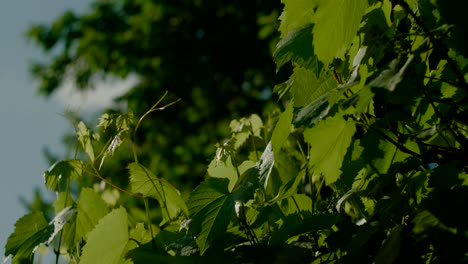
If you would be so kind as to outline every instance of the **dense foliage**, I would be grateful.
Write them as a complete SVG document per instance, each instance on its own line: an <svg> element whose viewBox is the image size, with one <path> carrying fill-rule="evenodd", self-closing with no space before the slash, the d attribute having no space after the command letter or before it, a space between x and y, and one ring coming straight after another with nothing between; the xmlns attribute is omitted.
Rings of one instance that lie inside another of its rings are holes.
<svg viewBox="0 0 468 264"><path fill-rule="evenodd" d="M357 0L353 1L335 0L284 0L284 9L280 16L280 38L273 55L278 69L289 64L294 68L288 81L274 87L284 107L281 113L262 118L254 112L230 122L231 135L217 145L217 151L208 166L205 179L186 197L145 160L139 159L137 134L147 121L163 112L153 112L182 106L161 99L145 113L106 113L101 116L98 126L104 133L95 133L82 122L77 124L77 152L74 158L57 162L44 174L46 186L57 193L53 220L48 223L42 212L33 212L19 219L6 247L6 254L14 254L14 261L31 260L38 245L48 245L72 262L89 263L146 263L150 262L215 263L223 262L246 263L463 263L468 257L468 218L463 205L468 198L468 157L465 153L468 145L468 68L468 46L464 45L468 22L463 19L464 1L420 0ZM125 164L127 172L117 176L127 178L128 186L117 185L104 172L114 158L113 154L130 145L133 160Z"/></svg>

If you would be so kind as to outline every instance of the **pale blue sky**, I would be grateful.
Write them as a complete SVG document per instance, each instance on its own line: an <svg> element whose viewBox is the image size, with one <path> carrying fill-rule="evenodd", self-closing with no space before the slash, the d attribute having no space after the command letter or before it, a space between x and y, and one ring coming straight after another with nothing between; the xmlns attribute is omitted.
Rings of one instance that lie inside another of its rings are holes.
<svg viewBox="0 0 468 264"><path fill-rule="evenodd" d="M61 144L61 137L70 127L67 121L61 116L67 108L67 102L61 103L57 100L48 100L38 96L36 92L38 85L31 77L28 70L28 64L32 58L40 58L41 54L39 49L25 40L24 33L31 23L42 22L50 22L68 8L83 13L87 8L91 0L62 1L58 0L20 0L16 1L3 1L0 10L0 119L1 124L0 141L0 171L1 175L0 192L0 262L4 253L4 246L9 235L14 229L14 222L26 212L19 202L19 197L23 196L31 200L34 187L38 186L44 191L42 174L49 167L42 153L43 147L48 147L59 153L63 153L63 148Z"/></svg>

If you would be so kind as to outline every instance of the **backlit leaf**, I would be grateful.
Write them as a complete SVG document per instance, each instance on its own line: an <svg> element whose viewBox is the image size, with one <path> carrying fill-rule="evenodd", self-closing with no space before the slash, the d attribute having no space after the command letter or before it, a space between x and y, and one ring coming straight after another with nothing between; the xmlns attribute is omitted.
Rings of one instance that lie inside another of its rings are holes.
<svg viewBox="0 0 468 264"><path fill-rule="evenodd" d="M333 183L339 178L341 173L340 169L347 151L352 141L352 138L356 130L354 122L349 120L347 121L340 116L336 116L322 121L312 128L307 128L304 132L305 141L310 144L312 148L311 150L309 166L315 173L324 175L327 186Z"/></svg>
<svg viewBox="0 0 468 264"><path fill-rule="evenodd" d="M321 1L314 16L314 20L316 23L313 29L313 42L315 53L319 59L323 64L328 65L336 57L342 58L346 50L352 42L359 28L363 15L364 15L368 5L368 0L356 0L352 1L344 0L329 0L327 1Z"/></svg>

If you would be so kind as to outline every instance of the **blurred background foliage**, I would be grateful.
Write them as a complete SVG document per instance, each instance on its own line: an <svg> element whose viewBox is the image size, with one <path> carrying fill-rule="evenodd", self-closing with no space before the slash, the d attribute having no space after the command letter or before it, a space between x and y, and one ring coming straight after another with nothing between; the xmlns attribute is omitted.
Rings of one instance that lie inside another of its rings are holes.
<svg viewBox="0 0 468 264"><path fill-rule="evenodd" d="M254 113L260 114L273 112L278 107L276 99L272 97L273 86L285 80L290 73L287 67L277 74L272 55L278 36L278 17L282 8L280 1L254 1L231 0L227 1L179 0L120 0L116 1L94 1L87 13L79 15L69 11L63 14L51 24L32 25L27 34L46 54L47 60L34 62L31 67L32 75L40 81L39 92L47 97L62 88L64 83L72 83L79 90L93 89L97 81L109 76L124 78L136 76L139 82L126 93L117 99L120 107L105 110L109 113L131 110L138 119L160 98L165 91L170 91L163 103L168 103L180 98L180 102L166 110L150 114L142 124L135 140L138 146L139 161L158 175L167 179L186 194L203 179L206 169L216 150L215 144L230 136L229 122ZM128 172L125 166L133 157L129 148L120 148L102 169L102 174L121 186L125 186ZM65 142L73 149L75 135L67 135ZM99 179L89 177L81 183L88 186ZM97 125L94 119L87 127ZM108 138L96 143L104 145ZM53 155L48 155L50 162L54 160Z"/></svg>

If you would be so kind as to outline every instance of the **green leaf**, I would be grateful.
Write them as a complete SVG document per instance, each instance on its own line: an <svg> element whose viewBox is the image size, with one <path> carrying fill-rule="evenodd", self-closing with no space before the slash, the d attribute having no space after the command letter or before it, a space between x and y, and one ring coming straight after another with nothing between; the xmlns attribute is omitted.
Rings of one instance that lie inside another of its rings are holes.
<svg viewBox="0 0 468 264"><path fill-rule="evenodd" d="M236 170L231 161L229 156L225 162L216 162L216 158L212 160L208 167L207 171L209 176L216 178L227 178L229 181L229 186L228 188L231 192L238 180L238 176ZM241 175L248 169L256 165L253 161L247 160L242 163L238 168L239 172Z"/></svg>
<svg viewBox="0 0 468 264"><path fill-rule="evenodd" d="M317 75L319 74L324 64L318 61L314 53L314 48L312 45L312 29L314 25L310 24L301 28L290 31L277 45L276 49L273 55L277 65L277 70L287 62L292 61L293 63L310 70Z"/></svg>
<svg viewBox="0 0 468 264"><path fill-rule="evenodd" d="M339 177L341 173L340 169L347 151L352 142L352 138L356 130L354 122L349 120L347 121L340 116L336 116L322 121L312 128L309 128L304 131L304 140L311 145L312 149L311 151L309 165L314 172L318 174L323 174L327 185L334 183Z"/></svg>
<svg viewBox="0 0 468 264"><path fill-rule="evenodd" d="M79 262L83 264L90 263L113 264L121 263L124 259L126 253L125 250L128 240L128 235L127 212L123 207L118 209L115 209L100 220L98 224L88 235L87 242L83 249L83 253Z"/></svg>
<svg viewBox="0 0 468 264"><path fill-rule="evenodd" d="M315 26L313 30L313 42L315 53L320 61L324 64L327 65L332 62L335 57L343 58L345 51L351 44L359 29L362 18L365 13L368 6L368 0L356 0L352 1L344 0L329 0L327 1L321 1L314 16Z"/></svg>
<svg viewBox="0 0 468 264"><path fill-rule="evenodd" d="M89 130L83 122L80 122L77 127L77 137L83 148L90 159L92 162L95 159L94 152L91 142L92 140L92 136Z"/></svg>
<svg viewBox="0 0 468 264"><path fill-rule="evenodd" d="M361 140L361 144L364 148L361 158L364 164L371 164L373 168L379 169L378 173L383 174L387 173L393 163L398 162L404 161L410 155L399 151L397 147L392 143L387 140L380 134L373 130L369 130L363 137ZM391 133L387 131L382 131L382 133L396 141L395 136Z"/></svg>
<svg viewBox="0 0 468 264"><path fill-rule="evenodd" d="M79 239L83 238L94 228L101 218L107 214L109 210L106 204L99 194L93 190L89 188L83 188L81 191L80 196L77 203L77 210L78 210L76 222L76 231L75 235L74 244L79 241Z"/></svg>
<svg viewBox="0 0 468 264"><path fill-rule="evenodd" d="M234 203L236 202L229 198L228 185L228 179L209 178L196 187L190 196L188 204L189 210L191 217L190 228L196 236L196 240L202 254L206 251L213 241L215 239L223 235L229 223L234 215Z"/></svg>
<svg viewBox="0 0 468 264"><path fill-rule="evenodd" d="M181 196L179 191L163 178L157 178L152 172L142 165L138 163L132 163L127 166L130 172L130 183L132 192L140 193L145 197L150 197L158 200L162 210L165 221L170 221L178 217L179 213L182 212L187 216L188 212L187 206Z"/></svg>
<svg viewBox="0 0 468 264"><path fill-rule="evenodd" d="M245 202L252 198L256 188L258 187L258 167L252 167L244 172L231 193L228 190L228 180L224 178L209 178L203 182L191 193L188 204L189 210L191 216L190 231L195 234L197 243L202 254L209 248L214 240L219 238L225 234L227 226L235 217L235 206L236 202Z"/></svg>
<svg viewBox="0 0 468 264"><path fill-rule="evenodd" d="M271 142L273 151L280 151L281 148L283 144L287 139L291 131L292 119L293 118L294 102L295 101L291 100L286 108L284 113L282 113L273 131Z"/></svg>
<svg viewBox="0 0 468 264"><path fill-rule="evenodd" d="M15 230L9 237L5 247L5 256L14 255L13 262L15 262L21 259L31 259L33 255L33 251L35 247L44 242L45 242L50 235L53 231L53 229L48 228L49 226L42 212L34 212L21 217L15 224Z"/></svg>
<svg viewBox="0 0 468 264"><path fill-rule="evenodd" d="M295 29L300 28L306 25L311 23L313 16L313 11L316 7L316 1L302 0L281 0L284 4L284 9L279 19L281 20L280 28L279 29L281 33L281 37L283 37L289 32Z"/></svg>
<svg viewBox="0 0 468 264"><path fill-rule="evenodd" d="M298 66L294 68L294 71L291 77L291 92L293 96L295 104L295 107L302 107L307 105L325 94L337 86L336 82L332 75L327 71L322 71L318 76L312 71Z"/></svg>
<svg viewBox="0 0 468 264"><path fill-rule="evenodd" d="M50 189L54 191L66 191L66 185L68 180L72 180L76 179L81 176L84 164L81 160L68 160L64 161L59 161L55 163L44 173L45 185Z"/></svg>
<svg viewBox="0 0 468 264"><path fill-rule="evenodd" d="M235 139L234 146L235 150L244 144L250 136L254 136L260 138L262 138L261 134L261 130L263 126L263 122L259 116L253 113L250 117L246 118L245 117L238 120L231 120L230 126L233 136L234 141Z"/></svg>

